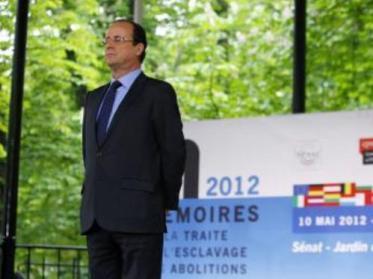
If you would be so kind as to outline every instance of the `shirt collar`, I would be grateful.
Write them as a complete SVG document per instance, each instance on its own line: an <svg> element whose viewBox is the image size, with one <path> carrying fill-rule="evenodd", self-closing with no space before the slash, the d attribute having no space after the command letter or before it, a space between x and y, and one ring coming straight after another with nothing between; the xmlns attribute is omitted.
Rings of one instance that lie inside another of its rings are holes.
<svg viewBox="0 0 373 279"><path fill-rule="evenodd" d="M135 70L134 70L122 76L118 79L125 88L130 88L133 83L138 76L139 76L142 71L140 68ZM112 79L111 82L111 83L116 80L114 79Z"/></svg>

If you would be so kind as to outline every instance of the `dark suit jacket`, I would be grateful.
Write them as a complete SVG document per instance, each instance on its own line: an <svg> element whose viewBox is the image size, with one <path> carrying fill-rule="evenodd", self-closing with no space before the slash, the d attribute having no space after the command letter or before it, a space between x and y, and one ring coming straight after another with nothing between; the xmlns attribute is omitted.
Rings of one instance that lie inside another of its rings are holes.
<svg viewBox="0 0 373 279"><path fill-rule="evenodd" d="M107 89L109 84L101 87L87 94L85 105L83 129L83 153L85 169L85 177L82 190L81 219L81 233L86 233L95 221L103 228L109 231L143 233L159 233L165 231L165 209L177 209L185 158L185 144L175 92L170 84L140 74L133 84L113 117L106 139L102 146L98 146L96 139L96 116L103 96Z"/></svg>

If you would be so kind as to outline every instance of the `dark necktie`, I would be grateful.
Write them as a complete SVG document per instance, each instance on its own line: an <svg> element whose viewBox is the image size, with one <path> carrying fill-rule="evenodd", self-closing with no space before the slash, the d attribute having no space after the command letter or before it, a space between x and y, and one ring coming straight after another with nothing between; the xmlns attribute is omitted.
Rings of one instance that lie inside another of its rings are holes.
<svg viewBox="0 0 373 279"><path fill-rule="evenodd" d="M122 85L119 81L116 80L111 84L109 89L104 98L99 116L97 122L97 140L99 145L102 145L106 137L108 123L109 121L113 105L115 98L116 89Z"/></svg>

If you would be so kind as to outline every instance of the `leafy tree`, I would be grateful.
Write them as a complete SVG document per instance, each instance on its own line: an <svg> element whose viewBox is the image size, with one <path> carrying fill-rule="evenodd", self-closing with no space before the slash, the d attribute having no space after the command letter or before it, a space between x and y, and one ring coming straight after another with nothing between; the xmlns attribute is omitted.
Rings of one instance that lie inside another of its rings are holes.
<svg viewBox="0 0 373 279"><path fill-rule="evenodd" d="M349 110L373 107L373 52L372 48L373 42L373 0L329 1L319 0L317 1L309 1L308 8L308 23L307 44L308 48L307 63L307 86L308 98L307 107L311 111Z"/></svg>
<svg viewBox="0 0 373 279"><path fill-rule="evenodd" d="M290 113L292 71L291 67L292 33L292 3L288 1L249 1L243 0L221 1L184 1L176 0L170 1L154 0L148 2L145 11L146 15L144 23L150 32L151 45L146 64L147 71L161 78L166 78L176 86L184 118L195 119L237 117L286 113Z"/></svg>
<svg viewBox="0 0 373 279"><path fill-rule="evenodd" d="M85 93L87 87L95 87L103 80L98 69L104 68L102 62L98 58L98 38L88 22L99 13L99 8L95 0L71 1L52 0L32 2L30 7L25 84L20 179L18 210L18 242L73 243L77 241L78 229L78 209L80 198L79 189L82 178L80 129L81 115L81 95ZM14 1L10 1L8 11L10 17L3 20L10 35L14 16ZM8 64L1 71L2 98L6 100L9 88L2 85L10 69Z"/></svg>

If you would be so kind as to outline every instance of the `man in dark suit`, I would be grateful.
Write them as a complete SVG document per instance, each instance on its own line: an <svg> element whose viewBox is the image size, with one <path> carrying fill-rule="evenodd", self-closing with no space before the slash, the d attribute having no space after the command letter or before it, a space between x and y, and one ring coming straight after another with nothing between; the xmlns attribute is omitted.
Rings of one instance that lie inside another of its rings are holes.
<svg viewBox="0 0 373 279"><path fill-rule="evenodd" d="M105 49L105 59L112 72L111 82L88 93L86 97L83 126L83 153L85 169L85 176L82 192L81 217L81 230L87 237L91 279L160 279L161 273L163 234L166 230L165 217L167 210L177 209L185 158L185 147L181 121L174 89L168 83L148 77L142 73L141 66L147 45L145 32L141 26L129 20L117 20L111 24L104 39Z"/></svg>

